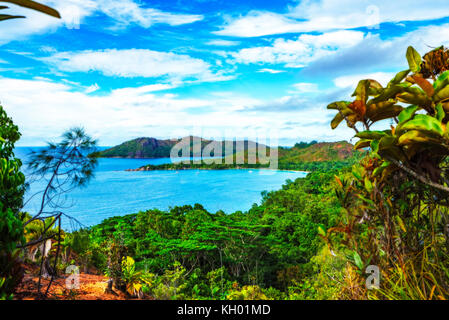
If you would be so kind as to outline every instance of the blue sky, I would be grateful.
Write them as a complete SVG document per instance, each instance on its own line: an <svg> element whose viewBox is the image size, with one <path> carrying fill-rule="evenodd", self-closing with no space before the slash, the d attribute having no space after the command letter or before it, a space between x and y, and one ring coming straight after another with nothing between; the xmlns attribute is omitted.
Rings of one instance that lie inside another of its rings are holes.
<svg viewBox="0 0 449 320"><path fill-rule="evenodd" d="M385 84L395 72L408 68L404 57L407 46L414 45L422 54L432 47L449 44L449 1L387 0L373 1L357 0L285 1L228 0L207 1L65 0L41 1L58 9L63 17L59 20L11 5L10 13L27 15L27 19L0 22L0 102L19 126L23 135L19 145L43 145L46 140L55 140L66 129L72 126L82 126L103 145L112 145L140 136L170 138L194 134L209 138L236 138L277 137L280 145L291 145L295 142L312 140L331 141L352 139L352 132L343 127L331 131L329 124L333 114L325 106L334 100L347 99L360 78L374 78Z"/></svg>

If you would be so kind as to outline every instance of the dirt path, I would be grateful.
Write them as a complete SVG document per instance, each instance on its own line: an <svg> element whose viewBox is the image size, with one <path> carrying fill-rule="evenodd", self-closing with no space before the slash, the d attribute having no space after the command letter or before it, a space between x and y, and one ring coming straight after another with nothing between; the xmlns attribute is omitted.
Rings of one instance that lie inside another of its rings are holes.
<svg viewBox="0 0 449 320"><path fill-rule="evenodd" d="M123 293L116 290L117 295L104 293L107 285L107 278L101 275L96 275L81 273L79 275L79 289L74 289L70 290L66 288L66 276L55 279L49 291L48 299L67 300L126 300L127 298ZM22 300L33 300L38 299L37 289L38 283L38 277L30 274L26 274L14 297L15 299ZM41 291L45 292L50 279L43 279Z"/></svg>

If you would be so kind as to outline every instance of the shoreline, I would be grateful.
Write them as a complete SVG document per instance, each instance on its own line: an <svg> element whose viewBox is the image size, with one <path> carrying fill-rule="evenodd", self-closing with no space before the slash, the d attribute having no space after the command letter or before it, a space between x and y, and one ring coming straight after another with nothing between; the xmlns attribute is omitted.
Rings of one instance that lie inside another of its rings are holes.
<svg viewBox="0 0 449 320"><path fill-rule="evenodd" d="M139 167L141 168L131 169L126 169L123 171L132 172L153 171L176 171L197 170L207 170L211 171L216 170L214 171L229 170L263 170L280 171L285 172L300 173L304 173L309 174L310 172L311 171L292 170L286 169L264 168L246 168L242 167L228 168L217 169L213 168L177 168L155 169L147 169L144 167Z"/></svg>

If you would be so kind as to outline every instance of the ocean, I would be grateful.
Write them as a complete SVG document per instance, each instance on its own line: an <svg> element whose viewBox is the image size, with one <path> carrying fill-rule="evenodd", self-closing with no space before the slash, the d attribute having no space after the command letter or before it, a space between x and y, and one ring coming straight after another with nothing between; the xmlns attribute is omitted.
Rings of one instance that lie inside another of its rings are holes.
<svg viewBox="0 0 449 320"><path fill-rule="evenodd" d="M175 206L200 204L211 213L222 209L225 213L249 210L254 203L260 203L262 198L261 192L280 189L287 179L294 180L307 174L303 172L249 169L233 170L193 170L171 171L145 171L129 172L124 169L136 168L148 164L162 164L171 162L170 158L156 159L119 159L101 158L94 177L86 187L75 189L65 195L64 206L59 210L79 221L85 227L94 225L109 217L134 213L151 209L165 210ZM23 210L35 215L39 208L41 199L38 194L29 199L35 193L44 190L45 186L44 181L32 181L25 197L26 204ZM16 156L25 163L31 148L27 147L19 147L15 149ZM64 219L62 223L64 229L73 229L80 226ZM29 183L31 177L23 170Z"/></svg>

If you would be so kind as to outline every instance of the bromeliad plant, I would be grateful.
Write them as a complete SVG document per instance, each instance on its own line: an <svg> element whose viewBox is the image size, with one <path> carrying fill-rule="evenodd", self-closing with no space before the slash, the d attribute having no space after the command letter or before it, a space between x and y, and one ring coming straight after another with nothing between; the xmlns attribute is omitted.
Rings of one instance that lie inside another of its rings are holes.
<svg viewBox="0 0 449 320"><path fill-rule="evenodd" d="M370 154L353 168L351 177L337 178L339 186L337 194L348 213L346 225L329 231L343 231L346 235L345 243L353 252L353 262L362 274L364 266L371 264L380 266L384 280L384 288L376 292L377 297L390 298L446 298L449 294L448 254L449 250L449 186L447 162L449 154L449 133L447 129L449 118L449 50L443 47L432 50L423 57L413 48L409 46L406 56L410 69L400 72L384 87L377 81L370 79L360 81L353 95L356 100L334 102L327 107L338 112L330 126L335 129L343 120L354 130L359 141L355 145L355 149L370 148ZM385 130L372 130L373 125L379 126L386 125L389 119L390 127Z"/></svg>

